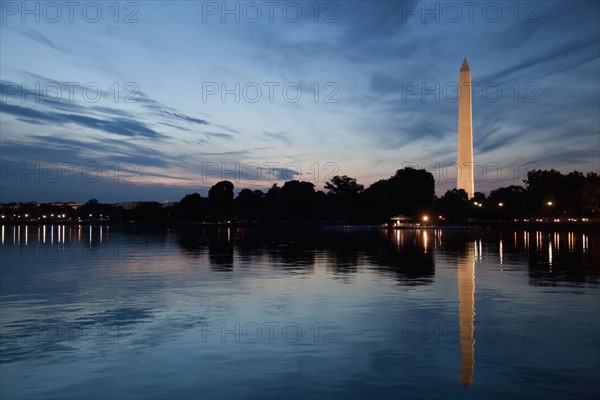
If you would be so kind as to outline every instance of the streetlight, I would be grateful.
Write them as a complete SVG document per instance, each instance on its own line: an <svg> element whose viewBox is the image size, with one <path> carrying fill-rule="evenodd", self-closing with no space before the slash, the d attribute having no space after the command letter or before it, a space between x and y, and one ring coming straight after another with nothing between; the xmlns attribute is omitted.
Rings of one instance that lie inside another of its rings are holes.
<svg viewBox="0 0 600 400"><path fill-rule="evenodd" d="M499 207L503 207L504 204L501 202L499 203L498 204Z"/></svg>
<svg viewBox="0 0 600 400"><path fill-rule="evenodd" d="M423 221L426 222L430 219L429 218L427 215L424 215L422 218Z"/></svg>
<svg viewBox="0 0 600 400"><path fill-rule="evenodd" d="M547 204L547 206L552 206L553 204L553 202L552 201L548 201Z"/></svg>

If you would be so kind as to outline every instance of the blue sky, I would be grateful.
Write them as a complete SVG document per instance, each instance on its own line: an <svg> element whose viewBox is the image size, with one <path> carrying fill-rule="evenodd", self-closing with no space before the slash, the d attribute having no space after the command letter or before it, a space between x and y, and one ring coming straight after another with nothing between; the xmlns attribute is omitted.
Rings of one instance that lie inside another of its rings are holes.
<svg viewBox="0 0 600 400"><path fill-rule="evenodd" d="M71 9L62 2L1 2L0 45L0 118L2 177L0 201L85 201L93 196L103 202L176 199L195 191L205 195L210 186L223 178L232 181L237 188L266 188L293 178L312 182L321 190L327 178L339 173L354 177L366 186L410 164L433 172L438 196L454 186L457 119L456 85L463 58L468 57L474 85L473 119L476 192L519 183L531 168L600 172L600 58L599 33L600 9L597 2L394 2L390 1L288 2L120 2L74 2Z"/></svg>

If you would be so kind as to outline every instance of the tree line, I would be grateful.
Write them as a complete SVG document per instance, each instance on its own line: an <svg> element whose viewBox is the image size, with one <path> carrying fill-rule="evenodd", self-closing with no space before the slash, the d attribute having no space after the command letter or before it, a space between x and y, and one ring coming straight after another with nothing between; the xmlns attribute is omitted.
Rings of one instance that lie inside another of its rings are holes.
<svg viewBox="0 0 600 400"><path fill-rule="evenodd" d="M111 204L101 204L94 198L76 210L68 210L69 216L84 219L106 218L112 221L173 221L206 222L251 221L279 222L284 221L315 221L333 223L376 223L387 222L393 215L402 214L420 221L426 214L431 221L442 221L462 222L475 219L488 220L508 220L518 218L584 218L597 219L600 206L600 179L598 174L574 171L565 175L555 170L534 170L529 172L523 186L513 185L496 189L487 196L479 192L470 200L464 190L450 189L441 197L435 196L435 181L433 175L425 170L408 167L399 170L391 177L379 180L366 188L354 178L345 175L332 177L319 191L312 182L289 180L281 186L274 184L266 191L243 189L235 196L233 183L227 180L221 181L212 186L205 197L197 193L187 194L175 205L165 206L157 202L143 202L131 211ZM48 214L52 211L42 206L29 208L32 217L42 212Z"/></svg>

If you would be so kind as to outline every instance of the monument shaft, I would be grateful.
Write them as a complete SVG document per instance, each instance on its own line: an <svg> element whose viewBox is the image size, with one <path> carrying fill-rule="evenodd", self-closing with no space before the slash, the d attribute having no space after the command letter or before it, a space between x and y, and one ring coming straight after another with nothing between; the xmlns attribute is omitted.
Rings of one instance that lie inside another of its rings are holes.
<svg viewBox="0 0 600 400"><path fill-rule="evenodd" d="M457 189L464 189L470 199L474 196L473 150L472 129L472 92L471 73L465 57L460 71L459 82L458 132L458 151L457 164L458 168L457 177Z"/></svg>

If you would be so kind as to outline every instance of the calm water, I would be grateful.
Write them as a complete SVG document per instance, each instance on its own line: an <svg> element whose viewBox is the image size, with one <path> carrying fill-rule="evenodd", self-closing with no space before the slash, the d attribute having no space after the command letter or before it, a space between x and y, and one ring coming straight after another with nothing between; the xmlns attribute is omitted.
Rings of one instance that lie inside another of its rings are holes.
<svg viewBox="0 0 600 400"><path fill-rule="evenodd" d="M125 233L115 227L85 226L2 227L0 302L0 398L114 399L129 398L430 398L598 398L600 391L600 240L599 234L495 231L404 230L394 232L356 229L286 230L199 229L193 232Z"/></svg>

